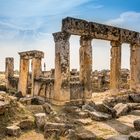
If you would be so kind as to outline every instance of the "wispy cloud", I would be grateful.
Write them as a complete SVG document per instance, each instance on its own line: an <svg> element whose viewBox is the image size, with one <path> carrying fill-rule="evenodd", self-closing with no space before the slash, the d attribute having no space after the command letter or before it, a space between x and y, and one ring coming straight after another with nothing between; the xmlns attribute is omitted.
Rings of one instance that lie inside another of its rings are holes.
<svg viewBox="0 0 140 140"><path fill-rule="evenodd" d="M121 14L118 18L114 19L112 19L106 22L107 24L112 25L119 26L125 28L131 29L137 31L139 31L140 33L140 25L139 27L140 19L140 13L139 12L129 11L127 12L125 12Z"/></svg>
<svg viewBox="0 0 140 140"><path fill-rule="evenodd" d="M15 0L1 0L0 7L0 39L19 39L27 41L36 39L37 40L42 38L43 39L45 34L47 33L51 33L59 30L61 25L61 21L63 17L70 16L76 16L83 15L83 13L84 5L88 5L90 6L86 8L89 9L98 9L103 7L103 5L93 4L95 2L92 0L72 0L68 1L64 0L35 0L21 0L23 1ZM92 2L92 4L88 3ZM9 33L8 35L8 31L9 29Z"/></svg>

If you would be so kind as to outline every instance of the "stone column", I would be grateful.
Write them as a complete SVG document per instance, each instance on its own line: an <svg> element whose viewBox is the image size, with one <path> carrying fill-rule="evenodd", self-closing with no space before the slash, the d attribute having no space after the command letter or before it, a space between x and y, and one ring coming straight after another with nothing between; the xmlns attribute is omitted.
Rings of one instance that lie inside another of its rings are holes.
<svg viewBox="0 0 140 140"><path fill-rule="evenodd" d="M88 36L82 36L80 39L80 46L81 44L80 51L80 83L82 84L83 88L83 101L85 102L86 99L90 99L92 96L92 77L91 79L92 75L92 46L91 44L92 38Z"/></svg>
<svg viewBox="0 0 140 140"><path fill-rule="evenodd" d="M63 32L53 33L55 44L55 75L54 92L54 104L57 104L59 105L66 104L64 103L70 101L70 62L69 45L69 41L70 35L66 33Z"/></svg>
<svg viewBox="0 0 140 140"><path fill-rule="evenodd" d="M39 86L36 85L35 87L35 79L39 78L41 74L42 70L41 69L41 58L33 58L32 61L32 84L31 95L33 95L33 96L38 94L39 89L37 87Z"/></svg>
<svg viewBox="0 0 140 140"><path fill-rule="evenodd" d="M10 57L8 57L4 60L6 61L5 64L6 62L5 69L5 73L6 85L7 90L8 89L12 88L12 86L10 82L10 78L14 77L14 58Z"/></svg>
<svg viewBox="0 0 140 140"><path fill-rule="evenodd" d="M130 88L131 90L140 91L140 45L135 44L131 44L130 49L130 79L131 77L130 82Z"/></svg>
<svg viewBox="0 0 140 140"><path fill-rule="evenodd" d="M111 47L112 45L111 52L111 62L110 67L111 65L110 70L110 89L114 91L118 91L119 87L120 78L121 62L121 43L116 41L111 41Z"/></svg>
<svg viewBox="0 0 140 140"><path fill-rule="evenodd" d="M29 67L29 60L28 59L20 58L20 65L19 80L18 91L21 91L23 96L25 96L27 92L28 79Z"/></svg>

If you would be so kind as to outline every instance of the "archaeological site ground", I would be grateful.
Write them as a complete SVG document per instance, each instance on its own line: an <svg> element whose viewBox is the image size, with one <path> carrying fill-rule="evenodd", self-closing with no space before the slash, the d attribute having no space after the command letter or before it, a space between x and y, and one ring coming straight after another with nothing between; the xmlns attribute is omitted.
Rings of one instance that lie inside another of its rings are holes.
<svg viewBox="0 0 140 140"><path fill-rule="evenodd" d="M37 50L33 50L21 52L17 52L20 58L20 62L19 71L14 71L14 57L5 57L5 72L0 72L0 140L140 140L140 33L138 32L116 27L75 18L67 17L62 20L62 24L61 31L52 34L55 45L55 68L48 71L42 70L42 60L44 57L44 52ZM92 64L94 67L94 61L92 58L92 47L91 40L98 39L110 41L111 48L110 53L110 70L94 71L92 69ZM75 69L70 70L70 45L69 40L72 35L80 36L79 44L80 68L79 70ZM122 59L121 47L124 42L130 45L130 70L126 69L121 69L121 57Z"/></svg>

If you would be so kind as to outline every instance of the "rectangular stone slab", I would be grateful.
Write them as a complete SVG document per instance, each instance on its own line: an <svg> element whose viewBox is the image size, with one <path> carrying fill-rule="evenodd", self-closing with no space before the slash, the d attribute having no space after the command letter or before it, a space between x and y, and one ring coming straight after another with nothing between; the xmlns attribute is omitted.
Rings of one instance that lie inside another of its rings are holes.
<svg viewBox="0 0 140 140"><path fill-rule="evenodd" d="M89 22L85 20L79 19L68 17L62 20L62 31L69 33L73 35L80 35L78 36L88 35L94 38L99 39L107 40L112 41L121 41L123 43L139 43L140 41L140 33L138 32L133 31L116 27L106 25L93 22Z"/></svg>

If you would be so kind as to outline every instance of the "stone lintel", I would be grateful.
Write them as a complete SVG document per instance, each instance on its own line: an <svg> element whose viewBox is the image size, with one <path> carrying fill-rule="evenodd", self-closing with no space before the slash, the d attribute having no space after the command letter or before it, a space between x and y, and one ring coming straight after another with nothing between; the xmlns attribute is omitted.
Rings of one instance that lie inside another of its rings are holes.
<svg viewBox="0 0 140 140"><path fill-rule="evenodd" d="M80 36L85 35L89 35L94 38L96 39L100 39L112 41L118 41L118 40L122 42L123 43L139 43L140 41L140 33L138 32L133 31L116 27L106 25L93 22L89 22L85 20L78 19L69 17L68 17L64 19L63 18L62 25L62 31L75 35L79 35Z"/></svg>
<svg viewBox="0 0 140 140"><path fill-rule="evenodd" d="M37 58L44 58L44 52L36 50L33 50L31 51L19 52L20 57L24 59L28 59Z"/></svg>

